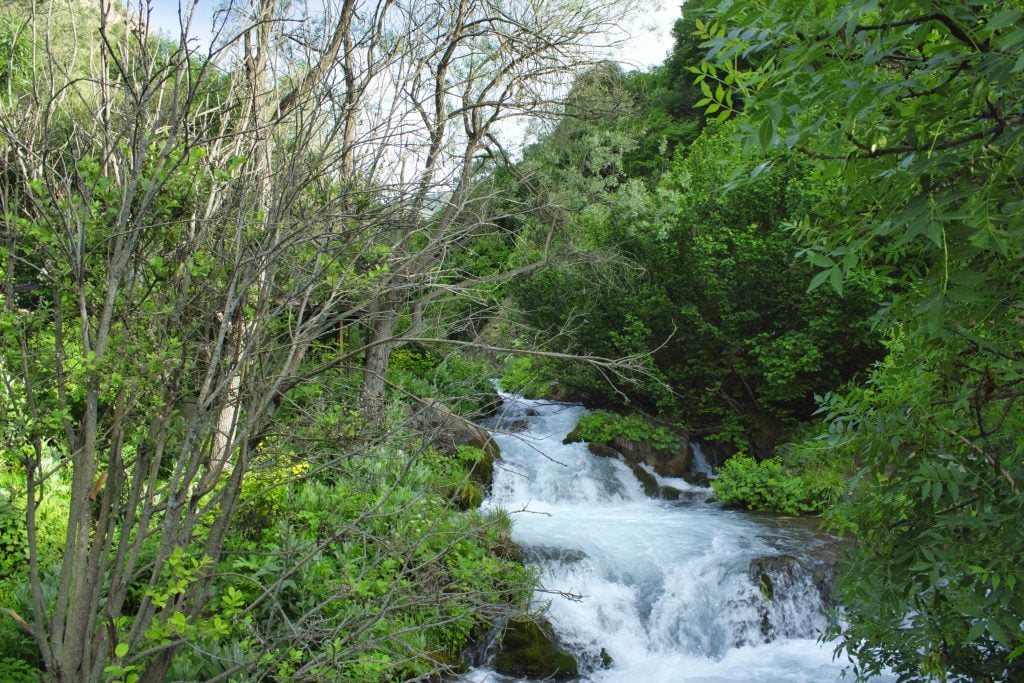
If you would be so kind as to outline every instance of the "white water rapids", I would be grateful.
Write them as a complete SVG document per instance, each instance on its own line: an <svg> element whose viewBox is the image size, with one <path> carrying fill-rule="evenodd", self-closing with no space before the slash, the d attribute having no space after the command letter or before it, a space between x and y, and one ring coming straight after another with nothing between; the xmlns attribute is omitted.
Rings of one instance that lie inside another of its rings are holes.
<svg viewBox="0 0 1024 683"><path fill-rule="evenodd" d="M621 683L748 682L822 683L841 679L844 665L832 660L832 647L815 641L824 621L821 601L810 571L773 574L770 600L752 576L751 562L783 558L801 567L813 566L815 549L821 549L825 536L798 526L785 526L775 519L730 511L703 502L711 491L676 480L658 480L683 491L693 502L650 499L627 465L618 459L593 456L584 444L563 445L562 440L586 411L578 406L506 397L504 424L527 420L525 431L495 434L502 451L487 508L502 508L512 513L514 539L523 549L528 562L541 567L543 591L534 597L538 606L548 603L547 615L560 638L579 659L584 681ZM464 680L479 683L511 680L483 667L472 671ZM610 668L601 667L602 648L613 659Z"/></svg>

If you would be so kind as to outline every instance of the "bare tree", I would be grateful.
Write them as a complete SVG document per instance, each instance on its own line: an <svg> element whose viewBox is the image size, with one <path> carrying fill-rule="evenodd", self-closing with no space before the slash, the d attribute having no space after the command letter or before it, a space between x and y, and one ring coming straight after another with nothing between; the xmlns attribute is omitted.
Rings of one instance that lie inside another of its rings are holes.
<svg viewBox="0 0 1024 683"><path fill-rule="evenodd" d="M94 50L58 47L60 3L30 3L26 26L34 41L30 84L0 110L0 196L4 249L2 311L6 338L13 342L2 369L8 414L24 440L32 609L28 624L52 680L100 681L115 652L130 652L143 681L161 681L184 640L147 641L148 629L202 615L243 483L285 397L325 368L364 358L364 412L375 420L380 415L388 358L401 341L444 338L445 321L427 321L435 304L537 265L480 278L461 278L446 268L448 255L493 223L494 195L481 183L480 160L503 157L498 129L509 118L554 114L574 74L591 63L627 5L613 0L340 0L310 10L274 0L229 3L209 50L200 55L187 34L174 46L150 37L145 4L126 12L103 0L95 24L74 24L76 31L99 38ZM53 596L37 548L36 512L50 479L69 468L71 481L69 525ZM334 328L354 321L370 330L365 347L346 349L318 366L303 365L312 343ZM202 556L186 589L160 593L185 548Z"/></svg>
<svg viewBox="0 0 1024 683"><path fill-rule="evenodd" d="M379 416L385 388L383 378L391 352L405 336L422 337L426 306L439 298L481 283L441 277L448 254L482 229L491 228L487 208L495 197L480 192L477 172L482 158L503 160L505 156L500 140L502 125L519 118L556 116L574 78L602 58L613 39L615 28L631 8L632 3L522 2L515 0L438 0L426 3L412 3L410 11L410 75L399 83L396 95L409 105L416 127L405 135L402 155L418 154L409 165L415 170L402 194L405 216L397 222L403 228L394 236L391 273L371 303L372 335L367 353L363 394L364 411L371 421ZM544 259L492 278L510 277L543 264ZM403 327L397 321L406 312L410 322Z"/></svg>

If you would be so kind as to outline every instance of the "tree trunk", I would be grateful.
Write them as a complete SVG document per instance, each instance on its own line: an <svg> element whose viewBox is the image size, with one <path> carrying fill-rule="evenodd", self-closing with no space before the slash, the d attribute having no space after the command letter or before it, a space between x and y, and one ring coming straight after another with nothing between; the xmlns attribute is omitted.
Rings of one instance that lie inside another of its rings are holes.
<svg viewBox="0 0 1024 683"><path fill-rule="evenodd" d="M391 354L395 347L394 330L398 315L393 305L389 305L374 323L373 332L367 349L364 367L364 379L362 387L361 406L362 418L365 423L372 426L378 426L383 419L386 388L386 374Z"/></svg>

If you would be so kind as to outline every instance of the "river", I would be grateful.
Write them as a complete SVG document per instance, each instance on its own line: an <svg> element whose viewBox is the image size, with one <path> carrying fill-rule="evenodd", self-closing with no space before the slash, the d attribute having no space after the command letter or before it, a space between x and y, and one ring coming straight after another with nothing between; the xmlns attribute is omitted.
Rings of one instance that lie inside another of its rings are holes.
<svg viewBox="0 0 1024 683"><path fill-rule="evenodd" d="M633 683L759 682L818 683L841 680L845 662L833 661L831 645L817 643L817 635L825 623L819 589L822 556L828 554L829 538L805 525L729 510L705 502L711 491L679 480L658 480L679 490L683 501L650 499L628 466L618 459L593 456L584 444L563 445L562 440L586 411L579 406L506 397L502 424L527 428L513 433L497 429L493 433L502 450L491 493L483 507L506 509L513 517L513 539L523 548L527 561L542 569L542 590L535 595L536 606L547 605L547 615L562 641L578 656L586 681ZM476 683L511 681L485 667L473 670L464 680ZM601 650L611 657L611 666L601 666Z"/></svg>

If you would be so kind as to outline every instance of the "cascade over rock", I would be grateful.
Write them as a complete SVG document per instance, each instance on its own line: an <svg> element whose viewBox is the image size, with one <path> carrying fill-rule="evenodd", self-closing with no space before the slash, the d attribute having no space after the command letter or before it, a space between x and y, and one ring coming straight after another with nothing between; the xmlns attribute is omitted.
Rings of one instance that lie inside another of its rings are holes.
<svg viewBox="0 0 1024 683"><path fill-rule="evenodd" d="M620 457L596 457L585 443L563 443L586 410L580 406L508 397L509 413L526 416L526 409L536 410L524 432L493 434L503 453L484 510L505 509L512 519L512 539L522 547L524 563L540 572L541 591L535 595L533 610L542 611L553 629L555 648L574 655L579 672L568 676L587 683L747 683L829 683L843 680L843 662L833 660L831 645L816 642L826 622L823 612L826 600L817 558L832 551L836 541L800 520L768 515L754 515L705 504L709 489L651 473L642 448L624 449L639 460L633 468ZM508 654L500 664L497 657L484 658L463 680L467 683L506 683L545 680L546 674L529 674L510 667ZM646 470L663 489L669 484L690 495L676 500L649 497L634 472Z"/></svg>
<svg viewBox="0 0 1024 683"><path fill-rule="evenodd" d="M630 463L637 465L646 464L661 476L683 478L689 476L692 459L692 454L686 441L682 439L679 450L655 447L650 439L635 440L619 435L605 443L588 442L588 449L596 455L605 456L619 453ZM573 429L563 441L565 445L582 442L577 429Z"/></svg>

